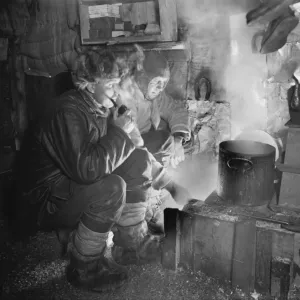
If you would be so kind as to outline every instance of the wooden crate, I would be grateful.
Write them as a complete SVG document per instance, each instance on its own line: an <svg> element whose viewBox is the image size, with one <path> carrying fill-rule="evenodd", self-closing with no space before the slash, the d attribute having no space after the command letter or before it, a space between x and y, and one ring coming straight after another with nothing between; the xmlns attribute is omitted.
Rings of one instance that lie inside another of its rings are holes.
<svg viewBox="0 0 300 300"><path fill-rule="evenodd" d="M122 0L118 1L104 0L78 0L79 4L81 39L82 44L104 44L127 43L154 42L171 42L177 41L177 17L176 0ZM156 32L147 31L147 27L143 31L145 25L149 27L157 28ZM158 3L158 15L155 8ZM141 26L140 30L134 31Z"/></svg>
<svg viewBox="0 0 300 300"><path fill-rule="evenodd" d="M165 225L166 237L163 245L162 256L162 264L166 269L188 268L195 272L201 271L207 275L225 282L230 282L233 287L238 287L246 293L250 293L256 291L264 295L272 296L282 300L287 299L291 284L299 281L300 259L299 255L300 247L299 234L282 229L279 224L269 223L258 221L251 218L244 218L216 212L207 214L195 212L180 211L176 209L165 209Z"/></svg>

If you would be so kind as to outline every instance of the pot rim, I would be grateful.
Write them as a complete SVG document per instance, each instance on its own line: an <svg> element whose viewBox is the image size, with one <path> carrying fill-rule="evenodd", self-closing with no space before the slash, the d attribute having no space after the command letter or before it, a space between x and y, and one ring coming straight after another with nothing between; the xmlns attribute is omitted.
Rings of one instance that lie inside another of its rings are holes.
<svg viewBox="0 0 300 300"><path fill-rule="evenodd" d="M219 147L219 151L226 152L238 155L253 157L263 157L271 155L274 155L274 160L275 158L276 150L274 146L260 142L245 140L227 140L229 141L224 141L220 143Z"/></svg>

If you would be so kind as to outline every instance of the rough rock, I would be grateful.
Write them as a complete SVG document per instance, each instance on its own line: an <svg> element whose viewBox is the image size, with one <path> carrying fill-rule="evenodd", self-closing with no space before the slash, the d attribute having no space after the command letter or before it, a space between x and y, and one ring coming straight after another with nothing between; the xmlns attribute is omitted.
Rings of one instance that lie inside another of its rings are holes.
<svg viewBox="0 0 300 300"><path fill-rule="evenodd" d="M188 100L187 103L190 115L191 125L192 130L194 134L195 139L193 149L193 154L202 153L207 153L212 152L217 156L218 150L218 146L221 141L228 139L230 139L230 107L229 103L217 103L213 101L198 100Z"/></svg>

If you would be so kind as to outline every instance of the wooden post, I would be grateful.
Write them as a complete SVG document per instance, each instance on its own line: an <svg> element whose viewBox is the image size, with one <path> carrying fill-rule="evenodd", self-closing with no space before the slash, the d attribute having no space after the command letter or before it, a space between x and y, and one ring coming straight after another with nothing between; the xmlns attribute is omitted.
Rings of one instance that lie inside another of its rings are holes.
<svg viewBox="0 0 300 300"><path fill-rule="evenodd" d="M193 264L194 258L193 260L194 253L193 255L194 243L194 220L195 220L194 216L188 213L181 211L179 212L180 230L181 234L180 235L180 259L179 266L185 268L185 269L189 268L194 265Z"/></svg>
<svg viewBox="0 0 300 300"><path fill-rule="evenodd" d="M11 90L13 107L12 116L14 126L16 133L15 142L16 146L16 150L19 150L20 148L23 136L28 126L28 118L26 101L25 86L25 76L22 65L21 56L17 55L19 45L13 42L10 43L11 51L10 64L11 80Z"/></svg>
<svg viewBox="0 0 300 300"><path fill-rule="evenodd" d="M272 251L271 278L271 295L275 297L280 300L287 300L290 287L293 269L294 249L294 233L275 231L273 232Z"/></svg>
<svg viewBox="0 0 300 300"><path fill-rule="evenodd" d="M163 267L171 270L176 271L180 258L180 229L179 210L177 209L166 208L164 211L164 218L165 238L163 242L162 249L162 255L161 259Z"/></svg>

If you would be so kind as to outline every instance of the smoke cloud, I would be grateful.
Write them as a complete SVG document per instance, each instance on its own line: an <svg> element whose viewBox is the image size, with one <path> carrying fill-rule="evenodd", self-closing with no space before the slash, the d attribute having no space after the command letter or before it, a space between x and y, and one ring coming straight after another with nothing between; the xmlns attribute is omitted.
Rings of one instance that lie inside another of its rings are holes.
<svg viewBox="0 0 300 300"><path fill-rule="evenodd" d="M260 0L213 0L177 0L180 24L188 28L188 36L195 45L191 52L203 51L204 44L207 49L207 55L198 56L196 52L194 57L201 66L210 67L217 78L215 79L225 92L224 99L231 104L231 137L233 138L246 129L266 129L267 121L267 106L264 97L264 90L263 83L267 75L265 55L253 53L251 43L253 35L257 32L257 28L251 28L246 25L246 13L258 5ZM209 155L199 154L188 158L175 170L169 170L173 174L174 180L186 187L195 198L203 200L216 188L218 176L218 169L217 162L211 159ZM228 49L221 48L217 42L221 39L227 40Z"/></svg>
<svg viewBox="0 0 300 300"><path fill-rule="evenodd" d="M175 169L170 169L169 172L173 177L174 181L180 184L188 189L192 197L203 201L216 189L218 168L217 163L210 155L206 154L199 154L190 156Z"/></svg>
<svg viewBox="0 0 300 300"><path fill-rule="evenodd" d="M223 83L227 96L227 101L231 103L232 139L242 131L248 129L258 129L265 130L267 127L267 104L264 98L265 92L263 84L267 77L267 70L266 66L265 55L253 53L251 45L251 41L255 31L253 28L247 27L245 20L245 14L230 16L230 57L229 62L224 73L224 79Z"/></svg>

